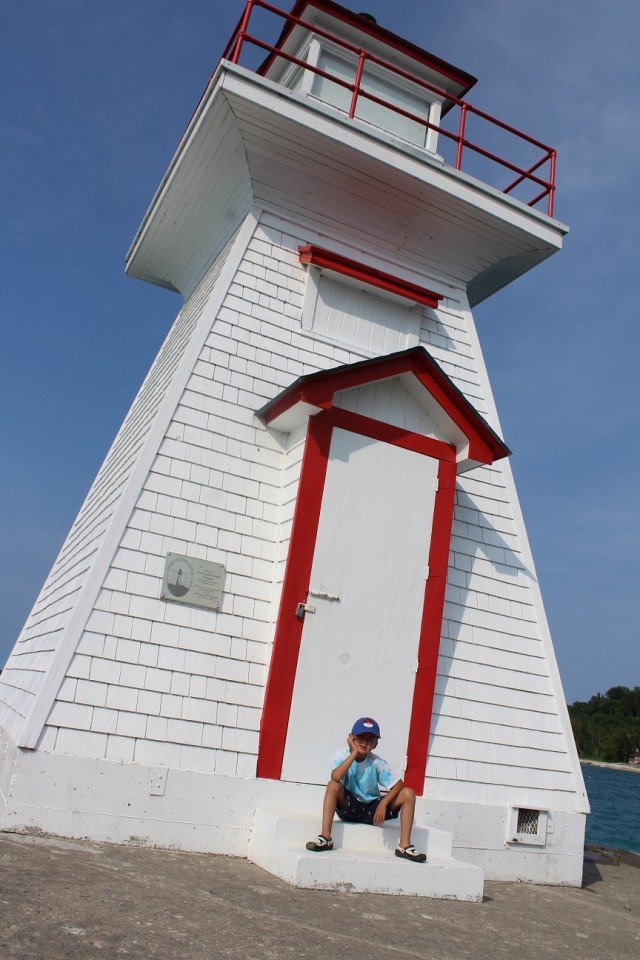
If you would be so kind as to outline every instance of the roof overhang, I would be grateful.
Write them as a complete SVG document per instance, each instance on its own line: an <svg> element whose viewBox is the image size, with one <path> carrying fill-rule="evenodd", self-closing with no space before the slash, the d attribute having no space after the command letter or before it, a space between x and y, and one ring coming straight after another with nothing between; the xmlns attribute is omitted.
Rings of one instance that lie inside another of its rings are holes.
<svg viewBox="0 0 640 960"><path fill-rule="evenodd" d="M465 472L481 464L490 464L509 455L509 448L459 390L434 359L422 346L407 350L310 374L299 378L257 413L260 420L273 429L287 433L301 426L313 415L333 408L335 395L347 390L397 377L424 408L455 451L458 473Z"/></svg>
<svg viewBox="0 0 640 960"><path fill-rule="evenodd" d="M189 295L252 208L264 208L277 215L310 226L305 239L312 243L329 234L333 223L338 235L353 236L353 248L411 278L430 277L435 284L467 289L473 305L561 248L566 226L444 163L440 158L342 116L329 107L224 60L217 69L185 133L127 255L126 273Z"/></svg>

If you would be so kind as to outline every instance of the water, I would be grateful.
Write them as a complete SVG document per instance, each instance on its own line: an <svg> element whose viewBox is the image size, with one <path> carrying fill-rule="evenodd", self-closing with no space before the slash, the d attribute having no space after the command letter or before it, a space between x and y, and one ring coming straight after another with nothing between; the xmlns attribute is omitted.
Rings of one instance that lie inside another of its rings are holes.
<svg viewBox="0 0 640 960"><path fill-rule="evenodd" d="M592 766L581 766L592 811L587 819L586 834L586 843L623 849L640 852L640 773Z"/></svg>

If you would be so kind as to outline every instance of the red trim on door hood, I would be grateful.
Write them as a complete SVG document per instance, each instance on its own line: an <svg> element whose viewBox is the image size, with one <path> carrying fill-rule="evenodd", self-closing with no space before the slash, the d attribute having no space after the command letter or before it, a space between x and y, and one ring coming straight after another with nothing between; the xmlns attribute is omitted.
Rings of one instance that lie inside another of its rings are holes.
<svg viewBox="0 0 640 960"><path fill-rule="evenodd" d="M407 373L412 373L467 438L469 445L469 459L481 463L490 464L509 455L511 451L451 380L431 355L422 346L407 350L321 371L298 378L295 382L257 412L257 416L267 425L301 401L320 409L332 409L334 393Z"/></svg>

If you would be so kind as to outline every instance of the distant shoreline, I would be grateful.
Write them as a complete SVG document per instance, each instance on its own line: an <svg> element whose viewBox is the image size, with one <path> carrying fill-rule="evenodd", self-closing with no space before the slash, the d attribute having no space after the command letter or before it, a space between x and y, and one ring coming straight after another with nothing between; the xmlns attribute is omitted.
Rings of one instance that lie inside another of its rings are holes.
<svg viewBox="0 0 640 960"><path fill-rule="evenodd" d="M628 771L640 773L640 766L638 766L626 763L611 763L586 759L580 759L581 765L593 766L612 769Z"/></svg>

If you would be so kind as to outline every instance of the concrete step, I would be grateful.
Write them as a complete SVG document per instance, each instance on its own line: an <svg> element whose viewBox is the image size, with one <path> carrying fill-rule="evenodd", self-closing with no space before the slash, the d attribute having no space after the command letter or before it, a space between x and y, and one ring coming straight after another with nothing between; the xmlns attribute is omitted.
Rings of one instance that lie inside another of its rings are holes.
<svg viewBox="0 0 640 960"><path fill-rule="evenodd" d="M332 834L335 849L342 848L346 850L376 854L393 853L399 841L400 831L399 821L387 821L381 829L367 825L345 823L336 818L333 823ZM258 831L279 843L304 849L306 842L315 838L320 830L319 816L281 814L275 811L261 809L256 811L254 818L254 832ZM414 825L412 833L412 842L418 850L426 853L428 858L439 857L451 857L452 838L449 832L429 827Z"/></svg>
<svg viewBox="0 0 640 960"><path fill-rule="evenodd" d="M305 842L318 834L317 817L282 815L276 811L260 809L255 814L248 855L250 860L277 877L295 886L308 888L391 894L400 894L481 902L483 891L483 870L451 857L451 834L428 827L414 827L412 840L418 849L427 853L428 859L425 864L416 864L395 857L394 852L399 836L399 824L389 822L382 828L336 822L333 829L334 851L318 853L305 851Z"/></svg>

